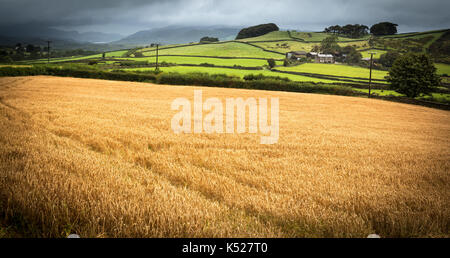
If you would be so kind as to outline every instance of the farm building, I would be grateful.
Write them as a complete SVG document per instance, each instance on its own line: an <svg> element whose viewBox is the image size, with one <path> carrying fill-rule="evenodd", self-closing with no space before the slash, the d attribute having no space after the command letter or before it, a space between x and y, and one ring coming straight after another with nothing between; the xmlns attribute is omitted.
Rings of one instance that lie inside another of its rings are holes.
<svg viewBox="0 0 450 258"><path fill-rule="evenodd" d="M329 54L317 54L315 58L315 62L318 63L333 63L335 62L334 57L333 55Z"/></svg>
<svg viewBox="0 0 450 258"><path fill-rule="evenodd" d="M316 59L315 58L317 57L318 53L316 52L309 52L307 55L307 57L312 58Z"/></svg>
<svg viewBox="0 0 450 258"><path fill-rule="evenodd" d="M287 59L291 59L300 60L302 58L306 58L307 54L306 52L302 51L294 51L286 53L286 57Z"/></svg>

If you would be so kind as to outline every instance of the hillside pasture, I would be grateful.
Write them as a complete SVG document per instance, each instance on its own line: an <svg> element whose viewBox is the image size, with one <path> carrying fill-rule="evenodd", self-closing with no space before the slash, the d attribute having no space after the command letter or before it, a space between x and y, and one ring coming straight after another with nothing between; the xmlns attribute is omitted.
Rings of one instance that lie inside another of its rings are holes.
<svg viewBox="0 0 450 258"><path fill-rule="evenodd" d="M450 64L446 64L439 63L435 64L436 69L437 67L437 73L441 75L443 74L447 74L447 76L450 76Z"/></svg>
<svg viewBox="0 0 450 258"><path fill-rule="evenodd" d="M370 69L359 67L340 64L330 64L310 63L306 63L297 66L287 67L277 67L277 69L284 71L311 73L327 75L342 76L357 78L369 78ZM384 80L384 77L388 75L387 71L376 70L372 70L372 79L379 79Z"/></svg>
<svg viewBox="0 0 450 258"><path fill-rule="evenodd" d="M228 43L212 44L202 44L183 47L176 48L164 49L159 50L159 55L173 55L200 56L239 57L266 58L283 59L285 55L265 51L259 48L249 45L243 43L233 42ZM156 51L148 51L142 53L146 56L152 56L156 55Z"/></svg>
<svg viewBox="0 0 450 258"><path fill-rule="evenodd" d="M316 45L318 44L314 43L305 43L297 41L291 40L289 41L285 41L267 42L263 42L251 43L253 44L261 47L268 50L272 50L274 51L288 53L286 52L297 51L301 51L310 52L312 48Z"/></svg>
<svg viewBox="0 0 450 258"><path fill-rule="evenodd" d="M301 39L308 42L320 42L324 39L333 35L334 34L329 33L319 32L296 32L290 31L292 37ZM338 36L338 41L340 42L353 41L361 41L368 40L370 36L367 36L359 38L351 38Z"/></svg>
<svg viewBox="0 0 450 258"><path fill-rule="evenodd" d="M246 67L260 67L268 64L266 60L254 59L240 59L234 58L232 59L200 57L178 56L159 56L158 61L160 62L164 62L178 64L193 64L197 65L204 64L212 64L218 66L234 66L234 65ZM125 58L122 60L145 61L152 63L156 63L156 56L152 57L136 58ZM282 64L282 61L277 61L277 64Z"/></svg>
<svg viewBox="0 0 450 258"><path fill-rule="evenodd" d="M271 32L261 36L237 40L237 41L248 42L261 41L280 40L289 40L291 39L288 34L287 31L275 31Z"/></svg>
<svg viewBox="0 0 450 258"><path fill-rule="evenodd" d="M386 50L372 49L371 50L367 50L359 52L362 54L362 58L371 58L371 54L369 53L376 53L373 56L374 59L379 59L381 55L382 55L388 52Z"/></svg>

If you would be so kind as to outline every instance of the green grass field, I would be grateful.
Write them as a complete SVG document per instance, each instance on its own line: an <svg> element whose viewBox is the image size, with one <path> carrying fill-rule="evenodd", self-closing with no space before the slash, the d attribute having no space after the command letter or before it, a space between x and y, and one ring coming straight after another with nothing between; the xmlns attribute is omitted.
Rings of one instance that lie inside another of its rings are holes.
<svg viewBox="0 0 450 258"><path fill-rule="evenodd" d="M285 41L269 42L265 42L251 43L253 44L264 48L268 50L271 50L285 53L293 51L302 51L309 52L318 43L304 43L291 40L293 41Z"/></svg>
<svg viewBox="0 0 450 258"><path fill-rule="evenodd" d="M376 53L373 56L374 59L379 59L381 55L385 54L386 53L388 52L384 50L373 49L375 50L368 50L359 52L362 54L362 58L370 58L371 56L370 52Z"/></svg>
<svg viewBox="0 0 450 258"><path fill-rule="evenodd" d="M291 39L288 34L287 31L274 31L261 36L257 37L243 39L237 40L240 41L249 42L258 41L277 40L287 40Z"/></svg>
<svg viewBox="0 0 450 258"><path fill-rule="evenodd" d="M371 95L373 93L380 96L403 96L405 95L396 92L392 90L386 90L372 89L371 91ZM369 90L367 89L353 89L360 92L368 93Z"/></svg>
<svg viewBox="0 0 450 258"><path fill-rule="evenodd" d="M431 95L427 95L416 98L419 99L430 100L434 101L450 103L450 94L442 93L431 93ZM406 96L404 95L396 92L392 90L384 90L372 89L371 92L377 95L382 96ZM368 89L354 89L354 90L366 93L368 93Z"/></svg>
<svg viewBox="0 0 450 258"><path fill-rule="evenodd" d="M331 36L333 34L321 32L295 32L291 31L291 33L292 37L302 39L306 41L315 42L320 42L327 37ZM343 37L338 37L338 41L340 42L353 41L360 40L364 41L369 39L370 36L366 36L364 37L355 39L351 38Z"/></svg>
<svg viewBox="0 0 450 258"><path fill-rule="evenodd" d="M94 55L83 56L71 57L55 58L51 58L50 61L50 63L62 62L75 61L79 61L89 59L97 58L101 58L102 56L102 54L96 54ZM47 63L47 58L42 58L44 59L39 59L30 61L26 61L26 63L32 64Z"/></svg>
<svg viewBox="0 0 450 258"><path fill-rule="evenodd" d="M288 67L277 67L277 69L285 71L300 72L321 74L326 75L343 76L357 78L369 78L369 69L365 68L345 65L337 64L327 64L311 63L307 63L298 66ZM384 79L385 76L387 76L387 72L378 70L372 70L372 78L377 79Z"/></svg>
<svg viewBox="0 0 450 258"><path fill-rule="evenodd" d="M161 49L159 52L160 55L186 55L209 56L237 57L269 58L280 59L284 58L284 54L279 54L268 52L253 46L241 43L233 42L218 44L205 44L195 45L178 48L165 49ZM155 51L150 51L142 53L146 56L151 56L155 55Z"/></svg>
<svg viewBox="0 0 450 258"><path fill-rule="evenodd" d="M158 61L163 62L179 64L193 64L197 65L205 63L212 64L219 66L232 66L236 65L246 67L259 67L268 64L266 60L250 59L231 59L200 57L171 56L159 56ZM119 58L124 60L143 61L147 61L150 63L156 63L156 57L145 57L143 58ZM278 66L284 63L281 61L277 61Z"/></svg>
<svg viewBox="0 0 450 258"><path fill-rule="evenodd" d="M117 51L109 52L105 53L105 57L122 57L126 52L127 54L128 50L121 50Z"/></svg>
<svg viewBox="0 0 450 258"><path fill-rule="evenodd" d="M437 69L437 73L443 75L441 74L445 74L450 75L450 65L448 64L437 63L436 65L435 63L435 65Z"/></svg>
<svg viewBox="0 0 450 258"><path fill-rule="evenodd" d="M307 81L314 82L333 83L338 82L331 80L314 78L305 76L287 74L274 72L267 70L244 70L225 68L203 67L193 67L176 66L172 67L162 67L160 71L167 72L188 73L197 72L213 74L226 74L232 76L237 76L242 78L246 75L253 74L262 74L266 76L276 76L289 78L293 81ZM142 72L154 70L154 68L131 68L122 70L129 71L138 71Z"/></svg>

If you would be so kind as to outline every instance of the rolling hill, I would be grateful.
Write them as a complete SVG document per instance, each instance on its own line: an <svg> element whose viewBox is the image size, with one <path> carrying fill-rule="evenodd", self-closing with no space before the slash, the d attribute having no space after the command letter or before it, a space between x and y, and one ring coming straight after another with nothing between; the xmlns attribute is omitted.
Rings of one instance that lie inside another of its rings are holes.
<svg viewBox="0 0 450 258"><path fill-rule="evenodd" d="M6 26L0 27L0 36L4 38L9 38L20 39L23 41L30 41L30 39L40 39L45 40L49 39L53 41L73 41L79 43L95 43L99 42L104 43L115 41L120 39L124 37L123 35L116 33L92 32L88 32L68 31L57 29L31 24L22 25ZM2 45L4 41L0 43Z"/></svg>
<svg viewBox="0 0 450 258"><path fill-rule="evenodd" d="M193 42L199 42L200 38L207 36L219 38L221 40L228 40L234 38L239 30L238 28L230 27L203 27L195 26L193 27L169 26L166 27L140 31L114 42L114 43L119 44L149 45L152 43L167 44L175 44Z"/></svg>
<svg viewBox="0 0 450 258"><path fill-rule="evenodd" d="M305 64L283 67L283 61L286 53L290 51L309 51L331 34L318 32L275 31L258 37L209 43L203 43L173 44L161 46L158 53L161 72L166 73L179 73L184 74L193 72L215 74L226 74L236 76L242 79L248 75L262 74L266 76L282 77L297 82L316 82L332 84L344 84L360 92L368 92L369 68L365 67L356 67L343 64L330 65L326 64ZM436 49L445 48L447 40L448 30L433 31L402 34L378 37L369 42L370 37L355 38L338 37L338 43L341 47L354 46L366 59L370 52L376 52L375 59L390 50L416 52L429 52L433 55L439 53L439 60L445 61L448 55L444 52L436 52ZM100 54L88 56L81 56L53 59L51 63L97 63L89 68L110 71L135 72L148 72L154 70L156 59L156 47L139 47L129 51L124 50L105 53L106 58L102 59ZM422 96L421 99L450 103L450 80L448 76L450 68L450 64L436 63L438 75L448 75L442 77L443 84L430 96ZM372 93L382 96L399 96L389 88L386 80L387 70L373 70ZM276 59L276 66L271 71L267 67L267 59ZM47 62L47 59L23 62L37 64Z"/></svg>

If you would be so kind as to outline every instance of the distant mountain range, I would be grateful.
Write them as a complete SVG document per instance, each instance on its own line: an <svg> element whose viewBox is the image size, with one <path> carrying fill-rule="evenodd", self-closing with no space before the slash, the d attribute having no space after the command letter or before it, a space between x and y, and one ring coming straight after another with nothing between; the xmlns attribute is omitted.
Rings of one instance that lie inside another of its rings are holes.
<svg viewBox="0 0 450 258"><path fill-rule="evenodd" d="M104 43L118 40L124 37L124 36L120 34L97 32L86 32L80 33L76 31L68 31L27 24L29 25L3 26L0 27L0 35L4 38L19 38L23 39L38 38L45 40L47 39L54 40L66 40L80 42L88 42L93 43L100 42Z"/></svg>
<svg viewBox="0 0 450 258"><path fill-rule="evenodd" d="M241 29L236 27L226 27L212 26L208 27L194 26L187 27L177 26L169 26L167 27L140 31L133 34L113 43L126 44L148 45L152 43L171 44L198 42L201 38L206 36L219 38L219 40L233 40Z"/></svg>
<svg viewBox="0 0 450 258"><path fill-rule="evenodd" d="M151 43L170 44L197 42L204 36L220 38L218 40L233 40L241 29L236 27L214 26L205 27L197 26L170 26L162 28L152 29L140 31L126 37L119 34L98 32L86 32L82 33L75 31L67 31L33 25L21 25L10 27L0 26L0 45L15 45L16 43L42 45L46 44L45 40L51 40L54 48L63 49L68 49L81 48L87 50L106 50L126 48L143 45L150 45Z"/></svg>

